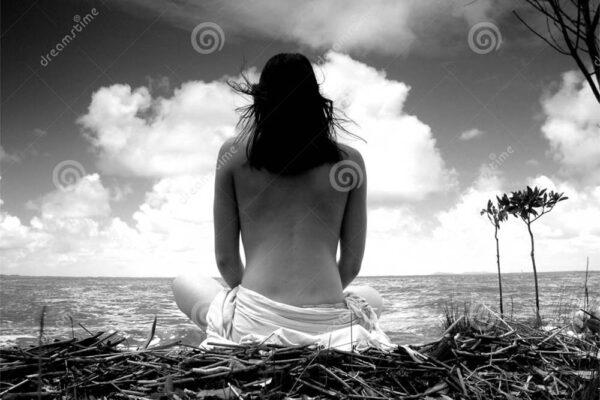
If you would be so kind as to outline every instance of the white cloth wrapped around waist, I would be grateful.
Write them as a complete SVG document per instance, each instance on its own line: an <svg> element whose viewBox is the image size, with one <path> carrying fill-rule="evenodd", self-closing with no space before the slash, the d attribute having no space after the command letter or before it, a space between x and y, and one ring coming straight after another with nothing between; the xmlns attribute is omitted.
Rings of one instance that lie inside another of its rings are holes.
<svg viewBox="0 0 600 400"><path fill-rule="evenodd" d="M290 305L278 302L240 285L235 288L221 291L210 305L207 317L207 338L202 344L206 346L211 342L245 344L269 343L284 345L300 345L316 343L324 346L350 350L362 350L372 346L383 350L390 350L395 347L384 332L380 329L377 316L372 307L361 297L352 293L345 293L344 303L304 307Z"/></svg>

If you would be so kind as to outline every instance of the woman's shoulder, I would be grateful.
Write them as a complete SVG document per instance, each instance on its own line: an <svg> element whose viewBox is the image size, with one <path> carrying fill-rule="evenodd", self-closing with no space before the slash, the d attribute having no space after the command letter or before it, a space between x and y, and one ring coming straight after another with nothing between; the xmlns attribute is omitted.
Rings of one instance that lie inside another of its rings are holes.
<svg viewBox="0 0 600 400"><path fill-rule="evenodd" d="M243 141L239 141L236 137L231 137L226 140L221 146L219 150L217 164L218 167L233 167L238 164L243 160L245 160L245 144Z"/></svg>
<svg viewBox="0 0 600 400"><path fill-rule="evenodd" d="M337 143L339 149L341 150L343 160L350 160L355 162L360 165L364 165L364 161L362 155L359 150L349 145L342 143Z"/></svg>
<svg viewBox="0 0 600 400"><path fill-rule="evenodd" d="M231 151L236 152L243 147L245 148L245 146L246 140L241 139L237 136L233 136L226 139L223 143L220 148L220 152L225 151L227 150L231 152Z"/></svg>

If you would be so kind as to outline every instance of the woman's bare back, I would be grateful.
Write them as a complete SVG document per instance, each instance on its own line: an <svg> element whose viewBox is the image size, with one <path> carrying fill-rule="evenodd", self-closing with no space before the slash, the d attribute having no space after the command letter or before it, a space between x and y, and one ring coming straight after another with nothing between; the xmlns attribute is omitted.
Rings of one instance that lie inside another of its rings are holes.
<svg viewBox="0 0 600 400"><path fill-rule="evenodd" d="M267 171L250 168L247 161L243 144L237 144L234 155L226 162L233 179L233 187L246 263L241 284L248 289L254 290L274 300L294 305L308 305L343 302L343 286L336 256L344 215L349 194L335 189L330 180L331 164L324 164L295 176L281 176Z"/></svg>

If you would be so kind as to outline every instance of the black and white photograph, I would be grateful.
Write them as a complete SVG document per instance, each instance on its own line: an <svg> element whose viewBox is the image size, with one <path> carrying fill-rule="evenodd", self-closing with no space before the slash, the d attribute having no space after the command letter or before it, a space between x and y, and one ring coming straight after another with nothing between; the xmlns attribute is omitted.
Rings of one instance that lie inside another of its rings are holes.
<svg viewBox="0 0 600 400"><path fill-rule="evenodd" d="M0 5L0 399L508 399L600 399L600 0L1 0Z"/></svg>

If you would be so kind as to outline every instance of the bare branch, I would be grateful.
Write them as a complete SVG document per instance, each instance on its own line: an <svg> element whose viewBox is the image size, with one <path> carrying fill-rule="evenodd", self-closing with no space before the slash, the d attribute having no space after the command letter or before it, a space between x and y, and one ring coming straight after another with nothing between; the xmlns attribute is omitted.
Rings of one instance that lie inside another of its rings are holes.
<svg viewBox="0 0 600 400"><path fill-rule="evenodd" d="M575 62L584 77L596 99L600 104L600 51L599 44L600 36L597 32L600 24L600 2L596 5L590 5L591 0L571 0L567 2L559 0L525 0L530 6L546 18L546 34L542 34L532 27L513 10L513 13L521 23L558 53L570 56ZM563 40L559 41L554 35L555 27L559 30Z"/></svg>
<svg viewBox="0 0 600 400"><path fill-rule="evenodd" d="M569 52L564 50L558 46L558 44L551 42L532 28L531 26L520 17L516 11L513 11L513 13L530 31L543 40L556 51L564 55L570 55L570 53Z"/></svg>
<svg viewBox="0 0 600 400"><path fill-rule="evenodd" d="M575 61L588 82L598 102L600 102L600 93L599 89L595 85L595 84L587 70L587 68L579 56L576 49L570 41L560 12L559 11L559 5L551 0L549 2L555 11L561 27L565 41L571 53L571 56ZM580 3L585 3L585 0ZM588 46L588 50L590 50L589 45Z"/></svg>

